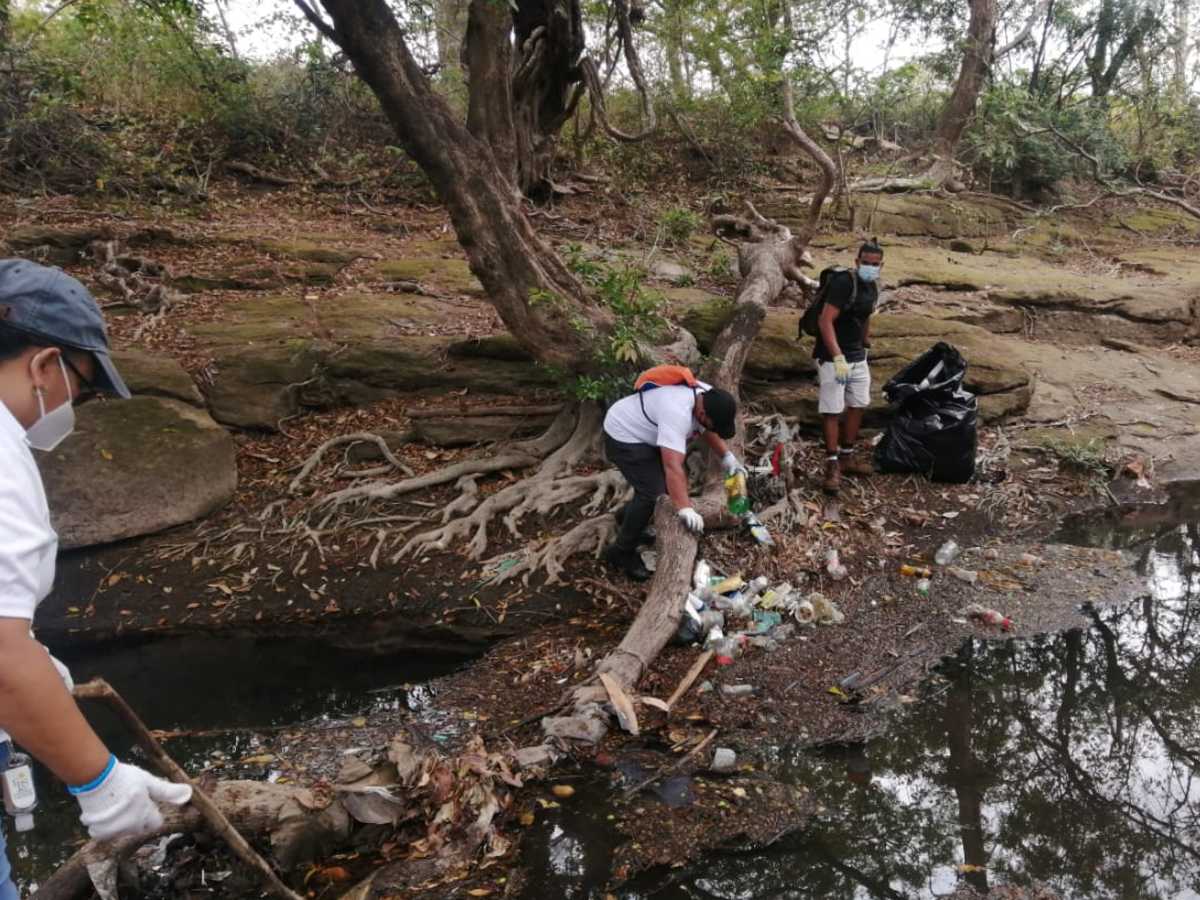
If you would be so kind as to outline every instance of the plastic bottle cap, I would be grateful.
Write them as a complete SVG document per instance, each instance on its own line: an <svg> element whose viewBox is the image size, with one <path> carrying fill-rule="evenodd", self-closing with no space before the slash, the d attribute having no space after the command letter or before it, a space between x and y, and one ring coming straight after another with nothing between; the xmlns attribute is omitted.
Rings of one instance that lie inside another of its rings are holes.
<svg viewBox="0 0 1200 900"><path fill-rule="evenodd" d="M34 818L32 814L27 813L23 814L18 814L14 816L15 831L19 832L27 832L33 830L34 826Z"/></svg>

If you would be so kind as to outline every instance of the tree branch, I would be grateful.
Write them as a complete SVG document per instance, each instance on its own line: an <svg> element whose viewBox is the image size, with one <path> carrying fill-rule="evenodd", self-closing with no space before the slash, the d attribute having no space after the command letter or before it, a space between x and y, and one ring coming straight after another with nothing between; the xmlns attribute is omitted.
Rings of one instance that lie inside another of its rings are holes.
<svg viewBox="0 0 1200 900"><path fill-rule="evenodd" d="M335 28L324 20L317 11L304 0L292 0L307 20L326 38L340 46L341 40Z"/></svg>
<svg viewBox="0 0 1200 900"><path fill-rule="evenodd" d="M1020 32L1010 41L994 52L993 60L998 61L1004 56L1015 49L1029 39L1036 24L1046 12L1051 0L1041 0L1034 9Z"/></svg>

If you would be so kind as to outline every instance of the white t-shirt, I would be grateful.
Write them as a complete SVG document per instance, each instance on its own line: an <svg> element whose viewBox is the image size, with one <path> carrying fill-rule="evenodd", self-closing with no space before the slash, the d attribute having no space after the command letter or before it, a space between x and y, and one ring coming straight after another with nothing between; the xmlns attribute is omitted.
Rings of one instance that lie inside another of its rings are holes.
<svg viewBox="0 0 1200 900"><path fill-rule="evenodd" d="M32 620L37 606L50 592L54 577L58 538L51 525L49 510L40 474L25 438L25 429L0 402L0 617Z"/></svg>
<svg viewBox="0 0 1200 900"><path fill-rule="evenodd" d="M671 385L659 387L623 398L610 407L604 421L604 432L621 443L638 443L665 448L685 454L688 440L705 429L694 419L695 395L711 390L711 385L699 381L697 391L686 385Z"/></svg>

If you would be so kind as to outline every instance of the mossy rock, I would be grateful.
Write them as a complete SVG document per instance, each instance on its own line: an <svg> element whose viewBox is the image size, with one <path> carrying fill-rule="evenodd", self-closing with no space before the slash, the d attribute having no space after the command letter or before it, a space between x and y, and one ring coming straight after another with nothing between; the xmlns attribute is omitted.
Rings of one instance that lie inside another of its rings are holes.
<svg viewBox="0 0 1200 900"><path fill-rule="evenodd" d="M114 235L110 228L104 227L61 228L45 226L25 226L9 230L4 236L4 241L14 255L30 257L49 264L64 265L78 262L93 241L110 239Z"/></svg>
<svg viewBox="0 0 1200 900"><path fill-rule="evenodd" d="M301 262L274 267L251 264L235 263L219 272L182 274L171 277L171 286L184 293L197 293L216 290L241 291L257 291L276 290L295 283L317 286L333 284L341 266L323 262Z"/></svg>
<svg viewBox="0 0 1200 900"><path fill-rule="evenodd" d="M190 375L173 359L167 356L152 354L139 349L127 349L113 352L113 360L132 394L139 396L157 396L175 399L200 408L204 405L203 397Z"/></svg>
<svg viewBox="0 0 1200 900"><path fill-rule="evenodd" d="M361 257L368 255L368 252L354 249L341 249L309 240L299 239L294 240L271 239L254 241L255 246L264 252L288 259L332 265L339 269Z"/></svg>
<svg viewBox="0 0 1200 900"><path fill-rule="evenodd" d="M488 359L530 363L534 361L530 353L511 334L498 334L490 336L459 341L451 344L448 348L448 355L455 358Z"/></svg>
<svg viewBox="0 0 1200 900"><path fill-rule="evenodd" d="M484 294L483 288L471 272L465 259L424 256L381 261L373 266L371 277L383 282L401 282L410 281L441 288L453 292L480 296Z"/></svg>
<svg viewBox="0 0 1200 900"><path fill-rule="evenodd" d="M314 350L311 342L294 340L282 343L261 342L257 344L238 348L226 348L213 359L215 375L206 392L209 408L216 421L235 427L275 430L282 419L295 414L300 410L299 393L301 384L316 376L321 358Z"/></svg>
<svg viewBox="0 0 1200 900"><path fill-rule="evenodd" d="M237 481L236 454L233 438L204 412L182 402L161 397L136 397L128 401L87 405L79 409L76 432L52 453L38 455L53 520L63 549L108 543L164 530L208 515L232 500Z"/></svg>

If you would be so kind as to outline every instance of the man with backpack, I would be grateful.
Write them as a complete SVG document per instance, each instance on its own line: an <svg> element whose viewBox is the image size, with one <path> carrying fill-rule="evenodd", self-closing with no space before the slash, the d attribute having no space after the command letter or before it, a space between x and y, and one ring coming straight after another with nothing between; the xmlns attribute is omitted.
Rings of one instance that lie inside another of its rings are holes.
<svg viewBox="0 0 1200 900"><path fill-rule="evenodd" d="M839 492L842 475L869 475L875 472L869 456L854 449L865 410L869 406L871 380L868 360L870 321L878 299L879 277L883 262L883 250L875 238L859 247L855 268L829 267L821 272L816 296L801 320L801 330L816 337L814 355L818 366L819 388L819 411L822 417L824 438L827 453L823 489L834 496Z"/></svg>
<svg viewBox="0 0 1200 900"><path fill-rule="evenodd" d="M691 505L684 462L689 438L700 433L713 451L720 454L725 472L734 472L743 467L724 442L736 433L737 402L730 393L697 380L687 368L680 366L658 366L644 373L635 383L636 393L619 400L610 407L604 421L606 455L634 489L634 496L621 513L618 535L604 555L608 564L641 582L651 577L636 550L652 518L657 497L668 493L684 526L696 533L703 533L704 519Z"/></svg>

